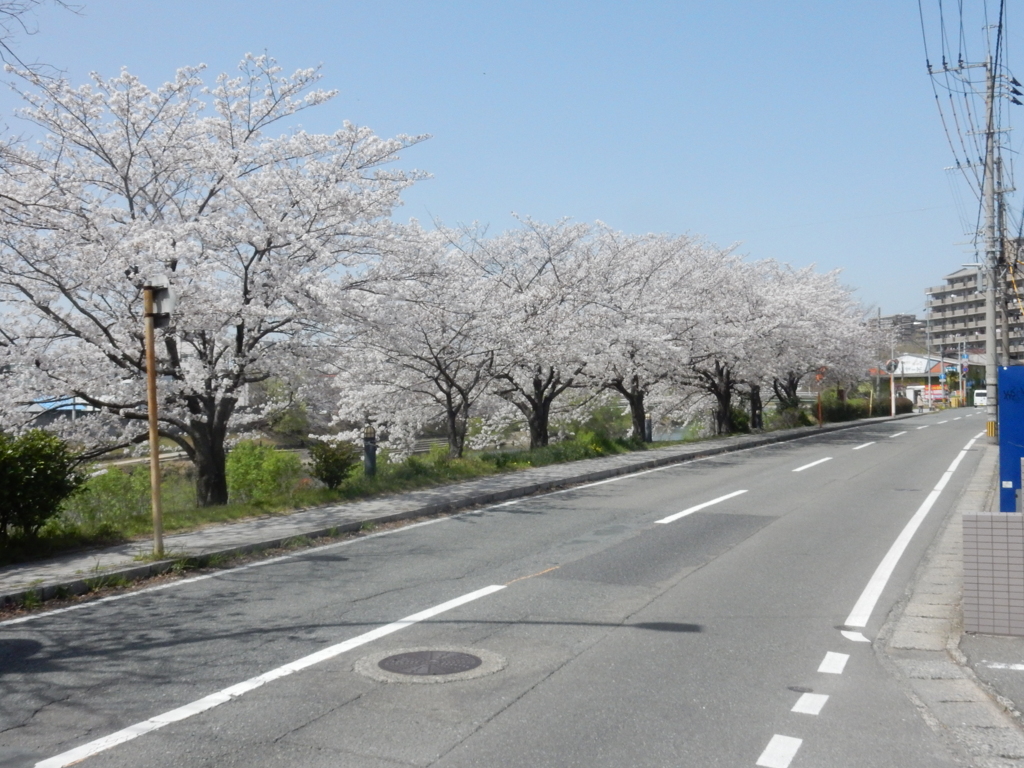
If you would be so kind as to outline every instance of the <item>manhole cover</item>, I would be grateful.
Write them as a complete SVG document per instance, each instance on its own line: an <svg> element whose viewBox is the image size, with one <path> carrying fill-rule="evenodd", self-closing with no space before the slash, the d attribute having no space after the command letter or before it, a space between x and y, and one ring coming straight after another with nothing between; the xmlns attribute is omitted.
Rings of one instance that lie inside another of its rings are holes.
<svg viewBox="0 0 1024 768"><path fill-rule="evenodd" d="M450 651L417 651L398 654L387 657L378 662L379 667L388 672L410 675L444 675L461 673L480 667L482 659L472 654Z"/></svg>
<svg viewBox="0 0 1024 768"><path fill-rule="evenodd" d="M498 654L481 648L449 647L428 647L398 648L372 654L356 661L353 671L380 682L399 683L440 684L472 680L492 674L506 668L507 660Z"/></svg>

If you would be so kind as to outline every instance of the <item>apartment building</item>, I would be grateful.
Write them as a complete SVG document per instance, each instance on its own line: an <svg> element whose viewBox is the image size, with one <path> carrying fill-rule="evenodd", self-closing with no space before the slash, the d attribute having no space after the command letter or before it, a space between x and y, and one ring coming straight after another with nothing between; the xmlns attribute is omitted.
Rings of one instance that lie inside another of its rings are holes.
<svg viewBox="0 0 1024 768"><path fill-rule="evenodd" d="M984 293L978 290L978 270L971 268L963 268L944 277L944 285L926 288L928 313L926 320L933 350L955 354L959 349L971 355L983 355L986 349L986 334L985 325L986 313ZM1010 358L1016 360L1024 359L1024 331L1020 309L1012 283L1008 279L1004 295L1010 299L1010 306L1005 318L1002 310L997 312L997 339L1008 333Z"/></svg>

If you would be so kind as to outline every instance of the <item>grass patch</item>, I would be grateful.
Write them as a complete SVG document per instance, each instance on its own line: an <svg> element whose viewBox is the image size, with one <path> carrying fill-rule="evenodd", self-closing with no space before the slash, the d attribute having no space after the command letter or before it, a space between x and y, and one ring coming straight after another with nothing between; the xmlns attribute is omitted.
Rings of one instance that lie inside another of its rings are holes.
<svg viewBox="0 0 1024 768"><path fill-rule="evenodd" d="M196 507L194 468L182 462L165 462L162 487L163 527L166 534L266 515L286 514L300 509L449 484L527 468L618 454L647 448L642 443L605 437L583 430L573 439L535 450L470 453L460 459L449 459L443 446L423 455L414 455L399 463L379 462L376 477L364 477L361 466L354 467L336 489L328 489L304 472L283 490L246 502L210 507ZM149 467L142 466L129 470L114 467L89 479L85 491L69 501L60 515L49 522L34 540L12 539L0 553L0 565L38 559L73 550L105 546L132 540L143 540L153 535L149 500ZM173 568L178 572L197 567L215 567L219 565L178 557ZM92 580L96 589L115 586L99 576ZM309 542L299 539L291 545L306 546ZM172 552L164 558L176 559Z"/></svg>

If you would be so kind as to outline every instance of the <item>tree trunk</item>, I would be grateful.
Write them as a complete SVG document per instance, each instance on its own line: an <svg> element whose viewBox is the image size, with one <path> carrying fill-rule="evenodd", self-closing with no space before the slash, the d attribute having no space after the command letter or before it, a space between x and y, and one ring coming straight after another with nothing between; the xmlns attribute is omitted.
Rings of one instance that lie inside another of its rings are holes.
<svg viewBox="0 0 1024 768"><path fill-rule="evenodd" d="M228 504L228 491L226 475L226 453L223 444L201 446L201 441L197 446L195 464L197 469L196 490L197 505L202 507Z"/></svg>
<svg viewBox="0 0 1024 768"><path fill-rule="evenodd" d="M572 386L576 375L582 370L582 366L567 380L563 381L560 377L560 372L554 367L538 367L535 372L529 390L519 385L511 375L504 375L497 377L507 383L507 387L496 392L499 396L516 406L526 419L530 434L530 448L534 449L549 445L549 428L551 407L554 400Z"/></svg>
<svg viewBox="0 0 1024 768"><path fill-rule="evenodd" d="M763 404L760 392L760 385L750 384L750 426L751 430L759 430L763 429Z"/></svg>
<svg viewBox="0 0 1024 768"><path fill-rule="evenodd" d="M634 375L628 385L621 379L617 379L610 382L610 386L621 394L627 401L630 407L632 426L632 436L644 442L646 435L646 414L644 400L646 392L640 385L638 376Z"/></svg>
<svg viewBox="0 0 1024 768"><path fill-rule="evenodd" d="M801 406L797 392L802 377L793 372L788 372L784 380L777 378L773 379L773 388L779 403L779 407L783 409L797 409Z"/></svg>
<svg viewBox="0 0 1024 768"><path fill-rule="evenodd" d="M541 397L526 414L530 433L530 449L543 447L549 445L549 420L550 408L552 397Z"/></svg>
<svg viewBox="0 0 1024 768"><path fill-rule="evenodd" d="M734 386L732 380L730 369L716 361L710 388L716 399L718 406L715 413L716 423L716 434L720 435L732 433L736 431L731 409L731 398Z"/></svg>
<svg viewBox="0 0 1024 768"><path fill-rule="evenodd" d="M453 459L462 457L464 449L466 433L468 425L468 407L463 404L455 407L449 399L449 405L446 410L446 427L448 442L448 456Z"/></svg>
<svg viewBox="0 0 1024 768"><path fill-rule="evenodd" d="M228 423L236 405L236 398L225 397L217 401L213 398L195 398L189 402L190 410L198 416L190 420L188 433L193 448L192 459L197 471L196 490L197 504L201 507L227 504L229 500L226 473L226 455L225 444Z"/></svg>

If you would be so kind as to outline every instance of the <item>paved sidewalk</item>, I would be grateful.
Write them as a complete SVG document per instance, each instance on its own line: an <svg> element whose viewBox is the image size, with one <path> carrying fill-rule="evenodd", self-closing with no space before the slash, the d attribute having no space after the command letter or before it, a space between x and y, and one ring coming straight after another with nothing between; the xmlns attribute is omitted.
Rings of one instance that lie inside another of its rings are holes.
<svg viewBox="0 0 1024 768"><path fill-rule="evenodd" d="M491 503L715 455L891 420L878 418L854 422L802 428L766 434L733 436L716 440L528 469L456 484L337 505L311 508L285 515L267 516L164 537L166 560L141 564L137 557L152 552L151 540L137 541L109 548L72 553L48 560L0 567L0 606L20 602L29 591L47 600L59 591L83 594L98 580L117 578L139 579L165 572L179 559L241 554L276 547L296 537L315 538L359 529L363 526L445 513ZM913 413L895 418L911 418Z"/></svg>
<svg viewBox="0 0 1024 768"><path fill-rule="evenodd" d="M963 635L961 599L963 581L962 512L994 510L997 501L997 449L981 443L983 455L975 473L917 573L907 601L884 626L874 644L880 659L899 679L928 722L967 765L983 768L1024 768L1024 731L1014 700L1024 703L1024 681L1013 677L1019 687L1011 687L986 672L975 649L985 656L993 643L999 648L1000 658L1013 658L1024 663L1024 638Z"/></svg>

